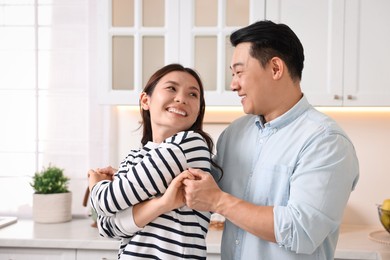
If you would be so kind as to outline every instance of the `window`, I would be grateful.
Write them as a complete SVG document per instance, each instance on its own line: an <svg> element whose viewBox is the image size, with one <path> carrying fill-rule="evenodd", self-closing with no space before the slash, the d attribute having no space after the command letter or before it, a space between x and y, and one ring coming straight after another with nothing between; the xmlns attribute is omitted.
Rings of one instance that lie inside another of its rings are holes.
<svg viewBox="0 0 390 260"><path fill-rule="evenodd" d="M29 184L34 173L50 163L65 169L67 175L75 179L82 173L85 184L85 173L88 168L90 140L89 133L89 107L88 24L88 0L74 0L61 1L41 0L0 0L0 118L1 122L0 133L0 183L1 197L12 197L12 200L2 201L1 210L10 213L18 211L30 203L32 190ZM16 188L10 191L9 186Z"/></svg>
<svg viewBox="0 0 390 260"><path fill-rule="evenodd" d="M36 143L38 131L37 119L37 74L36 43L35 8L32 0L30 1L3 1L0 5L0 68L2 76L0 78L0 116L1 120L0 135L0 174L5 175L10 174L21 175L35 170L37 162L37 143ZM23 163L19 163L22 159Z"/></svg>

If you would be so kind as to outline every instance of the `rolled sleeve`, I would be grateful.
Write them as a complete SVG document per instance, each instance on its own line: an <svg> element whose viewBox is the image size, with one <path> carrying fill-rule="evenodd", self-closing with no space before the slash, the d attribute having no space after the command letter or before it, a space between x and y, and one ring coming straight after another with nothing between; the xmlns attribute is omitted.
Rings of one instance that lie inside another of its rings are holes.
<svg viewBox="0 0 390 260"><path fill-rule="evenodd" d="M117 211L115 219L115 223L122 232L128 235L132 235L137 232L143 229L139 227L135 224L133 213L133 207L130 207L126 209L118 212Z"/></svg>
<svg viewBox="0 0 390 260"><path fill-rule="evenodd" d="M274 224L275 237L278 245L294 252L302 254L312 254L323 241L328 234L334 232L338 227L339 223L333 220L314 208L308 206L296 205L290 205L286 207L274 207L274 218L275 226Z"/></svg>
<svg viewBox="0 0 390 260"><path fill-rule="evenodd" d="M292 227L292 221L290 215L287 211L287 207L283 207L277 206L273 208L274 214L274 232L276 241L280 247L291 248L293 235L291 225Z"/></svg>
<svg viewBox="0 0 390 260"><path fill-rule="evenodd" d="M312 254L330 234L337 232L342 218L343 211L356 182L358 167L352 145L349 140L338 134L328 134L312 145L307 147L305 153L300 159L306 163L297 167L291 178L290 197L286 206L275 206L274 210L275 236L279 245L297 253ZM317 157L315 160L310 159Z"/></svg>

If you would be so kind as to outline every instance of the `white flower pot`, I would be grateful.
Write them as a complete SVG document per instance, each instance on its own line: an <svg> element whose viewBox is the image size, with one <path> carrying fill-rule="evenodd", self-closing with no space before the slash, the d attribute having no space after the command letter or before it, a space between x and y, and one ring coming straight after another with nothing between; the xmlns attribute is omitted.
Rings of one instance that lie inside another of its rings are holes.
<svg viewBox="0 0 390 260"><path fill-rule="evenodd" d="M33 221L40 223L58 223L70 221L72 218L71 206L72 204L72 195L71 191L66 193L44 194L33 194Z"/></svg>

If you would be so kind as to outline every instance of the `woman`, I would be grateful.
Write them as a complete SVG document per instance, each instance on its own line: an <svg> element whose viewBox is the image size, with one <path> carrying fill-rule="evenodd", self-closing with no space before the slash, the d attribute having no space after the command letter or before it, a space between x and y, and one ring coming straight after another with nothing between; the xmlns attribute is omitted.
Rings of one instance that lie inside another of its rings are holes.
<svg viewBox="0 0 390 260"><path fill-rule="evenodd" d="M188 173L179 174L189 168L197 168L209 172L212 163L210 151L214 148L212 140L202 129L203 119L205 111L204 89L198 74L193 70L177 64L172 64L164 67L154 73L146 85L140 97L140 104L143 126L142 148L131 151L121 164L118 171L110 167L94 171L89 171L89 184L91 192L91 203L98 216L98 225L101 236L122 238L118 259L138 258L173 259L189 258L194 259L206 259L206 247L205 240L210 218L210 212L202 212L193 210L184 205L183 196L180 186L183 179L193 177Z"/></svg>

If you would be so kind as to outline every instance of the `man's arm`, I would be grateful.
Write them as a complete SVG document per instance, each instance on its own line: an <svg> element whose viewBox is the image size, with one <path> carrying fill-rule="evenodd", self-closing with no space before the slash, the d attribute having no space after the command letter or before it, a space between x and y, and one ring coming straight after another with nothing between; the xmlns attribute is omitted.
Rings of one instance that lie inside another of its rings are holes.
<svg viewBox="0 0 390 260"><path fill-rule="evenodd" d="M191 208L202 211L209 211L221 214L223 216L237 226L265 240L276 242L274 231L274 225L273 206L260 206L244 201L224 192L220 189L211 175L198 169L188 169L195 178L196 179L185 179L183 182L185 186L185 192L186 204Z"/></svg>

